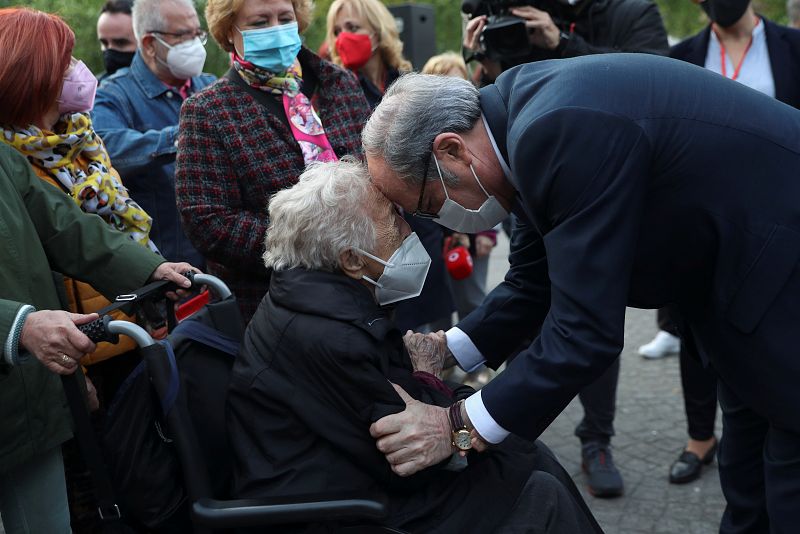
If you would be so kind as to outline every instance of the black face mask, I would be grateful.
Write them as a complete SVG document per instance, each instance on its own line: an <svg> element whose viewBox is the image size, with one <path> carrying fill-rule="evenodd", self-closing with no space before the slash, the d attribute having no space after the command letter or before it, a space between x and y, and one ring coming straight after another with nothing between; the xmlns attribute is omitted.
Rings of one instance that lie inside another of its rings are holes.
<svg viewBox="0 0 800 534"><path fill-rule="evenodd" d="M735 24L745 13L750 3L750 0L704 0L700 5L712 21L721 27L726 28Z"/></svg>
<svg viewBox="0 0 800 534"><path fill-rule="evenodd" d="M135 52L126 52L110 49L103 50L103 60L106 73L110 75L122 68L129 67L132 62Z"/></svg>

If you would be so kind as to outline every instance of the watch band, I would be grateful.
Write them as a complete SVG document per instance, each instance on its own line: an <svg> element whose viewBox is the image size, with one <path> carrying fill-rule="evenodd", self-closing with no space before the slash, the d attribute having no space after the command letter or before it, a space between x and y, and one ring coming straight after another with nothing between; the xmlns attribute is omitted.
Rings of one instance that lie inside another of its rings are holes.
<svg viewBox="0 0 800 534"><path fill-rule="evenodd" d="M454 432L462 429L466 429L466 425L463 420L461 413L461 406L464 401L460 400L453 404L449 408L449 415L451 427Z"/></svg>

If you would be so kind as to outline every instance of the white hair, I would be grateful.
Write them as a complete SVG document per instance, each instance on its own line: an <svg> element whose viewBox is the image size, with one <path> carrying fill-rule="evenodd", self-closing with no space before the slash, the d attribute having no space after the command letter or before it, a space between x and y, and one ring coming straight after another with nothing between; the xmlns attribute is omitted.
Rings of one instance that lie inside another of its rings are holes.
<svg viewBox="0 0 800 534"><path fill-rule="evenodd" d="M365 152L371 156L382 158L389 168L402 180L410 184L421 184L427 161L428 172L424 179L438 179L435 165L431 162L432 144L436 136L444 132L463 133L472 129L480 118L481 113L478 90L468 81L455 77L410 73L402 76L391 85L362 130L362 141ZM446 181L456 181L455 176L442 167L442 174Z"/></svg>
<svg viewBox="0 0 800 534"><path fill-rule="evenodd" d="M134 34L138 45L141 46L141 39L150 32L165 30L161 7L165 4L169 2L186 5L196 11L194 0L134 0L131 14Z"/></svg>
<svg viewBox="0 0 800 534"><path fill-rule="evenodd" d="M376 243L376 231L370 212L370 200L374 190L370 184L368 172L363 164L350 157L346 157L338 162L310 164L294 186L276 193L271 199L269 206L270 223L265 238L265 251L263 259L266 266L276 271L298 268L334 271L340 268L339 256L344 250L356 248L366 251L373 251Z"/></svg>

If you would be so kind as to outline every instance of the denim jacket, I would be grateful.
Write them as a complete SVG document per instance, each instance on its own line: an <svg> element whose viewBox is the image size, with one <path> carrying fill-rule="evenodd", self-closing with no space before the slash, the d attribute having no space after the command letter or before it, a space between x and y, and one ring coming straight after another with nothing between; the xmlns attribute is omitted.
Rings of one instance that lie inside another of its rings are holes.
<svg viewBox="0 0 800 534"><path fill-rule="evenodd" d="M137 52L130 67L118 71L103 81L98 90L92 117L95 129L104 142L114 167L120 174L131 195L153 218L151 237L165 257L171 261L187 261L202 268L204 260L191 244L182 229L175 201L174 171L177 148L179 114L183 100L178 91L159 80ZM213 82L216 77L206 74L192 78L191 93L198 92Z"/></svg>

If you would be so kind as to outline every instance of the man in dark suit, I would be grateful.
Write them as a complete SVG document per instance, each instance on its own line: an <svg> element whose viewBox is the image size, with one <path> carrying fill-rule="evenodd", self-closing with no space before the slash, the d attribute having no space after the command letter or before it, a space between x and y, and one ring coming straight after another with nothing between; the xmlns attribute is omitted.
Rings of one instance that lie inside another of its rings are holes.
<svg viewBox="0 0 800 534"><path fill-rule="evenodd" d="M522 223L512 242L511 266L504 282L443 341L462 368L484 360L497 367L526 335L541 327L538 337L498 378L461 404L459 411L478 449L501 441L511 432L531 439L539 435L583 387L606 369L622 350L625 306L656 308L671 305L683 315L692 341L718 375L726 429L720 456L721 481L730 507L725 513L760 531L787 532L800 523L800 359L793 347L800 315L800 111L699 68L662 57L620 54L535 63L513 69L479 92L460 79L404 76L389 90L365 127L362 139L373 180L386 196L411 213L434 218L459 232L490 226L512 210ZM379 419L370 430L397 474L409 474L446 457L452 450L447 410L411 402L403 413Z"/></svg>
<svg viewBox="0 0 800 534"><path fill-rule="evenodd" d="M778 25L755 13L749 0L707 0L701 5L712 21L704 30L674 46L669 56L703 67L777 99L796 108L800 108L800 31ZM714 434L717 405L717 384L715 374L700 363L687 344L682 344L680 352L681 383L688 426L689 441L670 469L669 480L674 483L688 483L700 476L703 464L712 461L716 446ZM659 310L659 323L670 325L668 310Z"/></svg>
<svg viewBox="0 0 800 534"><path fill-rule="evenodd" d="M669 52L667 33L656 4L648 0L526 0L525 5L510 8L511 15L522 19L527 27L529 46L502 47L502 51L494 48L497 30L485 32L489 20L486 15L474 16L465 27L463 46L481 63L484 75L481 81L485 84L491 83L502 71L517 65L537 61L608 53L631 52L665 55ZM614 462L611 445L613 434L620 363L617 359L604 373L580 392L578 397L583 409L583 416L574 431L581 443L581 464L585 473L588 491L595 497L617 497L624 493L623 479ZM491 4L480 3L482 9ZM511 229L513 217L509 217L509 225Z"/></svg>

